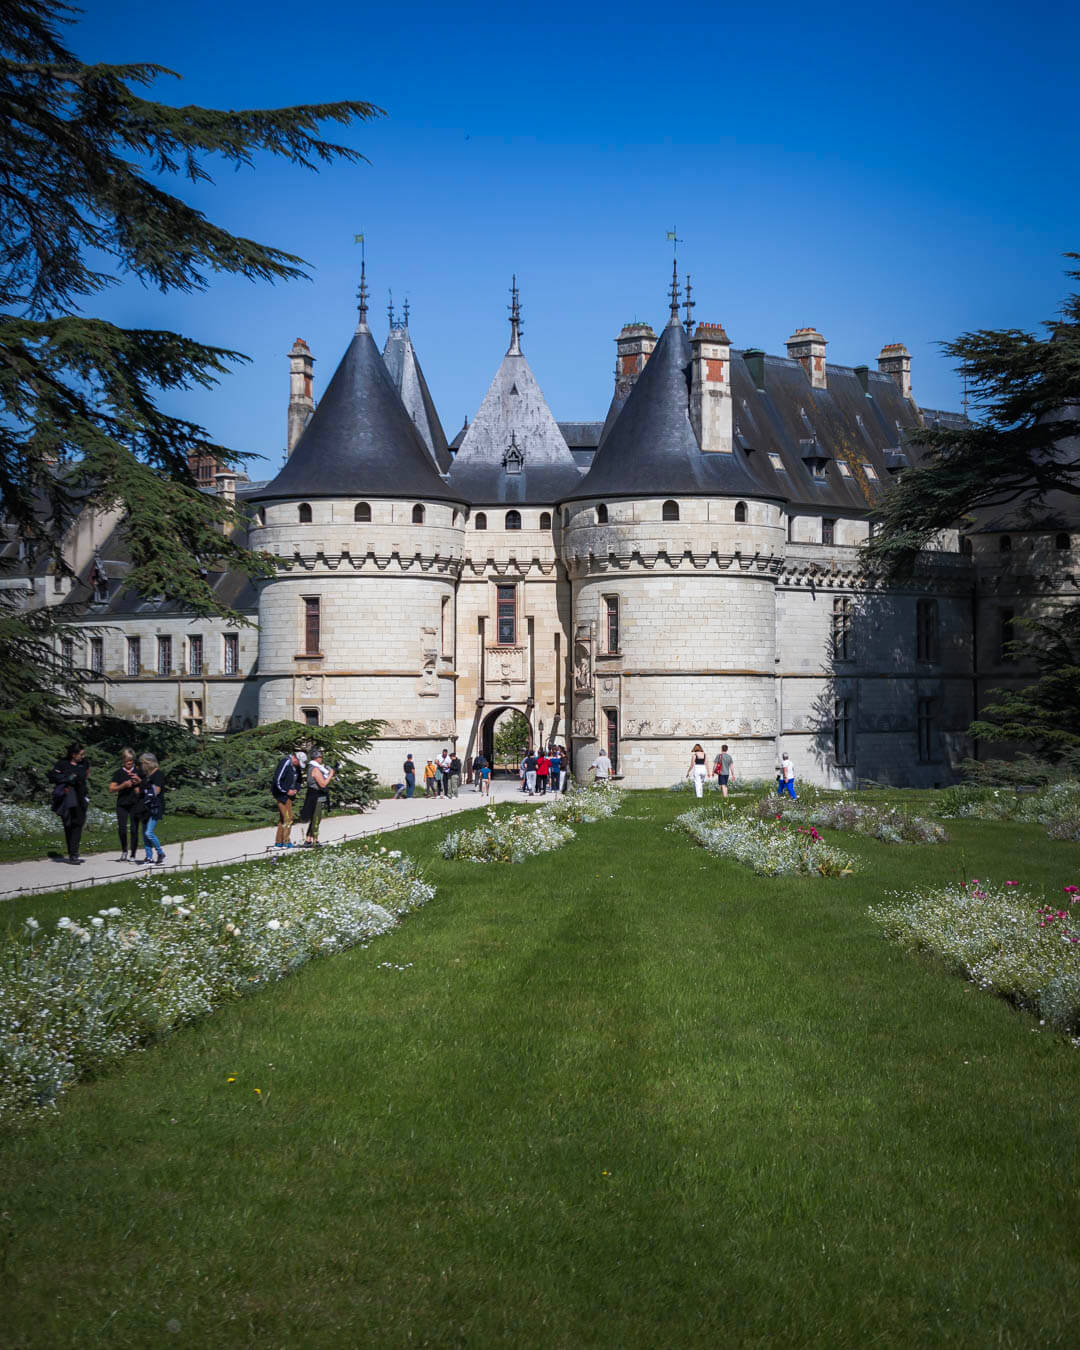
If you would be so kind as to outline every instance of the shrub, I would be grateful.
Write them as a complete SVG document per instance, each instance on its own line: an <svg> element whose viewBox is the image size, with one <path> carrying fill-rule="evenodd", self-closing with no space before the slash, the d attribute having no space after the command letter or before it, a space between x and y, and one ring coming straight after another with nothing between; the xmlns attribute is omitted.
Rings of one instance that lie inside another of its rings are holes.
<svg viewBox="0 0 1080 1350"><path fill-rule="evenodd" d="M866 835L887 843L908 843L935 844L947 842L949 837L945 829L937 822L890 807L877 807L845 799L821 799L815 804L780 798L766 798L758 803L756 810L759 819L775 819L781 816L784 821Z"/></svg>
<svg viewBox="0 0 1080 1350"><path fill-rule="evenodd" d="M621 807L626 794L620 789L602 784L595 784L587 788L570 791L561 800L548 802L524 810L498 811L494 804L486 807L484 824L470 830L457 830L446 836L439 847L442 856L450 860L481 862L519 863L532 856L561 847L576 837L572 824L587 824L612 815Z"/></svg>

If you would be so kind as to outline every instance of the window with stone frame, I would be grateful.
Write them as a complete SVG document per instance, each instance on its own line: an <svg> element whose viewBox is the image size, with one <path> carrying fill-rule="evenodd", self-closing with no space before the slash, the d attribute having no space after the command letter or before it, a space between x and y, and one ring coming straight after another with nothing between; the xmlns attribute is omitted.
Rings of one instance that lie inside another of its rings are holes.
<svg viewBox="0 0 1080 1350"><path fill-rule="evenodd" d="M923 763L934 762L940 759L940 737L938 723L938 700L932 697L922 697L917 700L917 734L918 760Z"/></svg>
<svg viewBox="0 0 1080 1350"><path fill-rule="evenodd" d="M309 503L301 503L298 507L298 519L299 523L312 523L312 509Z"/></svg>
<svg viewBox="0 0 1080 1350"><path fill-rule="evenodd" d="M305 707L300 709L301 716L306 725L316 727L320 725L320 709L313 707Z"/></svg>
<svg viewBox="0 0 1080 1350"><path fill-rule="evenodd" d="M836 522L834 518L822 518L822 542L823 546L833 546L835 543L835 530Z"/></svg>
<svg viewBox="0 0 1080 1350"><path fill-rule="evenodd" d="M668 500L663 503L662 510L662 519L666 522L677 522L680 518L679 504L673 500Z"/></svg>
<svg viewBox="0 0 1080 1350"><path fill-rule="evenodd" d="M487 530L487 514L481 511L476 513L474 520L474 528L477 530Z"/></svg>
<svg viewBox="0 0 1080 1350"><path fill-rule="evenodd" d="M497 644L501 646L516 646L516 587L512 585L500 585L496 585L496 626Z"/></svg>
<svg viewBox="0 0 1080 1350"><path fill-rule="evenodd" d="M303 597L303 614L304 620L303 643L303 654L308 655L321 655L321 606L320 597Z"/></svg>
<svg viewBox="0 0 1080 1350"><path fill-rule="evenodd" d="M202 733L204 720L202 699L190 698L185 700L185 711L184 720L188 730L193 734L198 735Z"/></svg>
<svg viewBox="0 0 1080 1350"><path fill-rule="evenodd" d="M539 528L542 530L550 530L552 527L552 516L550 512L541 512L539 522Z"/></svg>
<svg viewBox="0 0 1080 1350"><path fill-rule="evenodd" d="M748 516L748 510L746 502L740 501L735 504L734 513L734 519L736 523L743 523L747 522Z"/></svg>
<svg viewBox="0 0 1080 1350"><path fill-rule="evenodd" d="M89 667L92 674L98 676L104 674L104 640L99 637L91 637L89 643Z"/></svg>
<svg viewBox="0 0 1080 1350"><path fill-rule="evenodd" d="M171 674L173 669L172 644L172 636L165 635L157 637L157 675L162 676L167 676Z"/></svg>
<svg viewBox="0 0 1080 1350"><path fill-rule="evenodd" d="M372 515L370 503L364 502L359 502L354 509L354 522L359 523L371 523Z"/></svg>
<svg viewBox="0 0 1080 1350"><path fill-rule="evenodd" d="M522 530L522 520L521 513L515 509L506 512L504 522L504 529L509 530Z"/></svg>
<svg viewBox="0 0 1080 1350"><path fill-rule="evenodd" d="M127 652L126 671L128 676L139 676L141 669L141 639L137 637L128 637L127 642Z"/></svg>
<svg viewBox="0 0 1080 1350"><path fill-rule="evenodd" d="M917 661L921 663L936 663L939 659L939 620L937 599L924 598L917 601L916 610L916 635Z"/></svg>
<svg viewBox="0 0 1080 1350"><path fill-rule="evenodd" d="M238 634L228 633L223 636L223 674L228 675L235 675L239 673L239 639Z"/></svg>
<svg viewBox="0 0 1080 1350"><path fill-rule="evenodd" d="M850 766L854 761L854 753L852 715L852 706L853 700L849 697L841 697L834 700L833 738L834 760L837 766Z"/></svg>
<svg viewBox="0 0 1080 1350"><path fill-rule="evenodd" d="M619 653L620 633L620 601L618 595L608 595L604 597L606 650L607 654L615 654Z"/></svg>
<svg viewBox="0 0 1080 1350"><path fill-rule="evenodd" d="M188 674L194 677L200 677L203 673L203 657L204 649L202 635L191 635L188 640Z"/></svg>
<svg viewBox="0 0 1080 1350"><path fill-rule="evenodd" d="M444 658L450 658L453 654L453 614L451 597L445 595L441 600L440 623L441 653Z"/></svg>
<svg viewBox="0 0 1080 1350"><path fill-rule="evenodd" d="M61 638L61 660L64 668L69 671L73 670L75 665L75 646L74 639L69 637Z"/></svg>
<svg viewBox="0 0 1080 1350"><path fill-rule="evenodd" d="M854 606L852 598L848 596L838 596L833 598L832 623L832 639L833 659L839 661L849 661L854 659Z"/></svg>
<svg viewBox="0 0 1080 1350"><path fill-rule="evenodd" d="M605 747L612 766L612 773L617 775L619 764L619 714L616 708L604 708L605 736Z"/></svg>

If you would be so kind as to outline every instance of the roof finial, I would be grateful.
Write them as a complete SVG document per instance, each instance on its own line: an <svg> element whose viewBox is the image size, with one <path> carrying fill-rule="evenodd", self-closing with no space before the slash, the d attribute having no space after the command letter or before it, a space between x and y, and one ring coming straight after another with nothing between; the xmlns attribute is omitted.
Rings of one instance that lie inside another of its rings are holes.
<svg viewBox="0 0 1080 1350"><path fill-rule="evenodd" d="M521 323L521 315L518 289L516 283L516 273L512 278L512 302L510 306L511 340L507 355L520 355L520 338L523 331Z"/></svg>
<svg viewBox="0 0 1080 1350"><path fill-rule="evenodd" d="M392 289L388 289L388 307L387 309L390 329L392 330L396 327L395 320L395 315L392 296Z"/></svg>
<svg viewBox="0 0 1080 1350"><path fill-rule="evenodd" d="M692 299L691 279L689 274L686 275L684 304L685 312L685 327L688 335L692 332L692 326L691 311L696 307L696 303Z"/></svg>
<svg viewBox="0 0 1080 1350"><path fill-rule="evenodd" d="M677 324L679 320L679 289L677 267L677 259L673 259L673 271L670 294L671 298L670 321Z"/></svg>
<svg viewBox="0 0 1080 1350"><path fill-rule="evenodd" d="M406 295L403 305L404 323L404 328L408 331L409 321L409 316L410 308L408 296Z"/></svg>
<svg viewBox="0 0 1080 1350"><path fill-rule="evenodd" d="M357 292L358 301L359 327L367 329L368 291L366 280L366 260L362 260L360 285Z"/></svg>

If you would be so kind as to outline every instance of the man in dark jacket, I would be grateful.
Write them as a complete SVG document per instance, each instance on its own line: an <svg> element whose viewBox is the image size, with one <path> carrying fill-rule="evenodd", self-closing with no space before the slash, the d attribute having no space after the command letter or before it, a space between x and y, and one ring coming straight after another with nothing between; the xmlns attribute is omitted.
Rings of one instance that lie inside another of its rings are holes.
<svg viewBox="0 0 1080 1350"><path fill-rule="evenodd" d="M278 848L291 848L292 813L299 786L302 761L299 752L290 752L279 763L272 782L272 794L276 802L279 818L274 846Z"/></svg>

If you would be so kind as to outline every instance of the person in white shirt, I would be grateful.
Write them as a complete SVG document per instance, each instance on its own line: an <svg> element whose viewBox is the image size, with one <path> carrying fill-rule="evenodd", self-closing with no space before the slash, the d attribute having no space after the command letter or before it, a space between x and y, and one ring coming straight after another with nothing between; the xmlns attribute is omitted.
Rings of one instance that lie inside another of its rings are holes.
<svg viewBox="0 0 1080 1350"><path fill-rule="evenodd" d="M323 752L321 748L317 748L312 751L307 771L308 779L308 787L299 823L307 824L304 844L308 847L318 846L318 833L320 816L329 803L329 784L336 771L323 763Z"/></svg>
<svg viewBox="0 0 1080 1350"><path fill-rule="evenodd" d="M606 782L610 777L612 770L612 763L606 752L602 749L590 766L594 773L594 782Z"/></svg>
<svg viewBox="0 0 1080 1350"><path fill-rule="evenodd" d="M793 800L797 800L794 785L794 768L788 755L785 751L782 756L779 772L777 795L782 796L786 793Z"/></svg>

